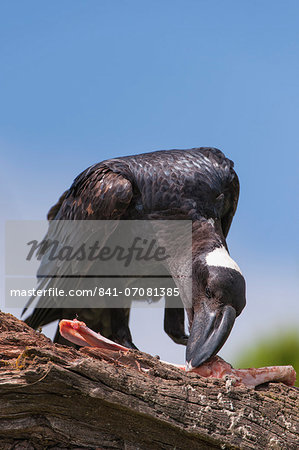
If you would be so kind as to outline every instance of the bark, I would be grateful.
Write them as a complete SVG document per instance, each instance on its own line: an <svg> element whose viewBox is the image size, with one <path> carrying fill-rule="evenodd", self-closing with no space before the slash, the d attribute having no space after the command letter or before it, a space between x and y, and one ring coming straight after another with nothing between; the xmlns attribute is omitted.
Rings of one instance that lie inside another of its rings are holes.
<svg viewBox="0 0 299 450"><path fill-rule="evenodd" d="M138 351L105 353L99 349L86 348L78 350L54 344L42 334L34 331L21 321L8 314L0 313L0 386L1 396L0 419L0 435L1 449L44 449L48 448L113 449L227 449L231 448L254 449L297 449L299 445L299 411L298 388L272 383L253 389L242 386L234 386L230 379L222 380L205 378L165 365L155 358Z"/></svg>

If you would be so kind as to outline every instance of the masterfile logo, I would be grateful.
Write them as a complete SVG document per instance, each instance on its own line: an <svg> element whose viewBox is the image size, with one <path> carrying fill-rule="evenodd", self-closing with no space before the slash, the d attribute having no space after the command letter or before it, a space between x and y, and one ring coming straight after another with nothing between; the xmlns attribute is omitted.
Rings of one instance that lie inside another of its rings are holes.
<svg viewBox="0 0 299 450"><path fill-rule="evenodd" d="M51 299L51 307L56 304L71 307L86 307L86 301L77 301L79 297L88 297L88 306L93 307L123 307L119 300L125 297L128 301L140 298L155 301L166 295L179 298L180 293L191 296L192 263L192 221L169 221L165 220L153 221L56 221L48 222L44 221L13 221L6 224L6 289L8 301L7 306L23 307L27 298L44 298ZM38 307L49 307L49 301L45 302Z"/></svg>

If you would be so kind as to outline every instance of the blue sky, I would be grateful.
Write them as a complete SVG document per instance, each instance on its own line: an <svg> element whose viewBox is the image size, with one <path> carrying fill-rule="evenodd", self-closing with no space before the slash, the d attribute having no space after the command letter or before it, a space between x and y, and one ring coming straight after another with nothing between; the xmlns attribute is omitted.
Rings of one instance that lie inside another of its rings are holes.
<svg viewBox="0 0 299 450"><path fill-rule="evenodd" d="M238 210L232 226L228 242L233 257L237 260L247 280L247 305L223 351L225 357L231 358L260 334L298 325L298 184L299 148L298 125L299 103L299 5L297 1L155 1L86 1L70 0L45 2L1 1L0 10L0 147L3 171L1 181L1 219L43 219L47 211L80 171L94 163L110 157L163 149L202 146L216 146L234 161L242 185ZM150 310L153 317L146 334L138 324L137 316L145 309L139 309L132 324L136 344L152 353L159 353L166 359L178 360L184 356L182 350L163 336L161 310Z"/></svg>

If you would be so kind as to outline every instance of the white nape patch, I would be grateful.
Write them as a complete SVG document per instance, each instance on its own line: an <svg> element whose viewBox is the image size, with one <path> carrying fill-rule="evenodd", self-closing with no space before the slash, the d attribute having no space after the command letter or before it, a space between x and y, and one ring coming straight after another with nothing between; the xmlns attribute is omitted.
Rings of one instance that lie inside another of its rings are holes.
<svg viewBox="0 0 299 450"><path fill-rule="evenodd" d="M213 219L211 218L210 218L206 221L214 227L215 223Z"/></svg>
<svg viewBox="0 0 299 450"><path fill-rule="evenodd" d="M224 246L217 248L211 252L207 254L206 259L206 261L207 265L211 266L220 267L230 268L235 270L242 274L242 273L239 267L236 263L230 256Z"/></svg>

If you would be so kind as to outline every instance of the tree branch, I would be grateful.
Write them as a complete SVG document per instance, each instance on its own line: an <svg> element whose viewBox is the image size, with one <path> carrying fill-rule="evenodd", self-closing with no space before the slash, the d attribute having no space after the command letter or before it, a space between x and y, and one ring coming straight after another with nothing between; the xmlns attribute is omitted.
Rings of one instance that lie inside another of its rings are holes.
<svg viewBox="0 0 299 450"><path fill-rule="evenodd" d="M175 449L211 449L215 448L270 449L297 449L299 440L299 408L298 389L272 383L253 389L242 386L234 386L231 380L209 379L168 366L141 352L131 351L126 354L119 352L104 352L99 349L83 348L79 351L53 343L42 334L34 331L23 322L8 314L0 313L0 390L1 394L0 425L1 449L21 448L34 449L56 448Z"/></svg>

